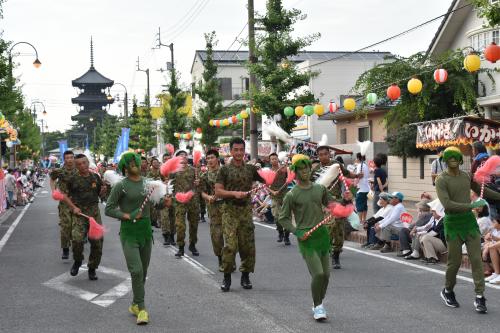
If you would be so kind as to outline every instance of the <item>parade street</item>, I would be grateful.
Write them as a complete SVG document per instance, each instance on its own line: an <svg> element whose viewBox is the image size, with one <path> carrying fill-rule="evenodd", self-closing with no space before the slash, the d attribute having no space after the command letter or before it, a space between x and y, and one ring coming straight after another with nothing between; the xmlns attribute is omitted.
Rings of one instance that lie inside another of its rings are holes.
<svg viewBox="0 0 500 333"><path fill-rule="evenodd" d="M276 233L269 224L256 224L257 265L255 274L251 274L254 290L243 290L239 285L240 273L234 273L231 291L223 294L220 289L222 274L218 272L217 258L213 255L209 239L209 223L199 225L199 257L175 259L173 246L164 247L160 238L161 234L155 230L155 242L146 286L147 304L152 320L149 326L138 329L135 324L135 318L126 311L131 299L130 279L120 247L118 235L118 221L105 217L104 223L108 229L105 238L102 263L97 272L99 281L88 281L86 269L81 269L77 278L69 275L72 260L60 260L59 231L57 223L57 203L51 199L47 185L38 192L34 202L24 208L19 208L0 225L0 332L135 332L139 330L147 332L418 332L426 331L496 332L500 308L500 287L488 285L485 294L488 300L488 315L479 315L473 309L473 285L467 272L459 272L466 280L460 279L455 290L461 307L457 309L447 308L438 296L443 284L443 267L403 262L392 253L387 255L361 250L358 244L347 243L342 258L343 269L333 271L325 303L329 316L327 322L319 323L311 319L309 303L305 301L310 299L309 274L297 250L295 237L289 247L276 243Z"/></svg>

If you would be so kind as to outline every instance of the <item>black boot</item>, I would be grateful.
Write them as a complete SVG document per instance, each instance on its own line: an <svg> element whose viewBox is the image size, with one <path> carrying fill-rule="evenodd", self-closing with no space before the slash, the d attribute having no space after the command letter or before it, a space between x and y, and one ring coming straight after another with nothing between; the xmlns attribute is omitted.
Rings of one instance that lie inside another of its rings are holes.
<svg viewBox="0 0 500 333"><path fill-rule="evenodd" d="M341 268L339 256L340 256L340 252L333 252L332 259L332 265L333 269L339 269Z"/></svg>
<svg viewBox="0 0 500 333"><path fill-rule="evenodd" d="M75 261L70 271L70 275L72 276L76 276L78 273L80 267L82 263L80 262Z"/></svg>
<svg viewBox="0 0 500 333"><path fill-rule="evenodd" d="M227 292L230 290L231 282L231 274L229 273L224 273L224 276L223 281L221 285L221 289L223 292Z"/></svg>
<svg viewBox="0 0 500 333"><path fill-rule="evenodd" d="M222 272L223 272L222 261L222 256L218 256L219 271Z"/></svg>
<svg viewBox="0 0 500 333"><path fill-rule="evenodd" d="M93 281L98 279L97 275L96 274L96 269L94 268L89 268L88 270L88 274L89 280L93 280Z"/></svg>
<svg viewBox="0 0 500 333"><path fill-rule="evenodd" d="M284 235L283 231L278 231L279 233L277 241L277 242L281 243L282 241L283 243Z"/></svg>
<svg viewBox="0 0 500 333"><path fill-rule="evenodd" d="M242 272L241 281L241 286L245 289L252 289L252 284L249 278L249 272Z"/></svg>
<svg viewBox="0 0 500 333"><path fill-rule="evenodd" d="M174 237L174 234L170 234L170 245L171 245L175 246L176 244Z"/></svg>
<svg viewBox="0 0 500 333"><path fill-rule="evenodd" d="M182 258L180 257L184 256L184 246L179 246L178 252L174 255L178 258Z"/></svg>
<svg viewBox="0 0 500 333"><path fill-rule="evenodd" d="M69 248L63 248L62 259L69 259Z"/></svg>
<svg viewBox="0 0 500 333"><path fill-rule="evenodd" d="M287 245L291 245L290 239L289 238L290 232L286 231L284 234L284 244Z"/></svg>
<svg viewBox="0 0 500 333"><path fill-rule="evenodd" d="M199 253L197 249L196 248L194 243L191 243L189 246L189 251L191 251L193 256L199 256Z"/></svg>
<svg viewBox="0 0 500 333"><path fill-rule="evenodd" d="M164 240L163 245L168 246L166 245L170 245L170 238L169 234L165 234L164 232L163 236Z"/></svg>

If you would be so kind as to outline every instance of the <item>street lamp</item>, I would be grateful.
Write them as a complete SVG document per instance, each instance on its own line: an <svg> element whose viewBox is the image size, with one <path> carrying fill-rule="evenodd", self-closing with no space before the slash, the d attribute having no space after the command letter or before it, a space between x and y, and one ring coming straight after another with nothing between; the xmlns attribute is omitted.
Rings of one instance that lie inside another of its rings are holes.
<svg viewBox="0 0 500 333"><path fill-rule="evenodd" d="M125 98L124 105L124 117L125 127L128 127L128 94L127 89L125 85L121 83L115 82L114 85L118 85L122 87L125 91L125 93L124 100ZM108 100L113 98L112 97L110 94L107 96ZM148 93L149 95L149 92Z"/></svg>
<svg viewBox="0 0 500 333"><path fill-rule="evenodd" d="M44 103L40 101L34 101L31 103L30 110L32 106L32 113L35 120L36 120L37 116L36 111L36 104L38 104L42 105L43 109L42 114L43 117L46 117L47 116L47 112Z"/></svg>
<svg viewBox="0 0 500 333"><path fill-rule="evenodd" d="M47 121L42 118L43 119L41 119L37 121L41 123L40 129L41 127L42 145L42 157L45 157L45 132L49 130L48 129Z"/></svg>

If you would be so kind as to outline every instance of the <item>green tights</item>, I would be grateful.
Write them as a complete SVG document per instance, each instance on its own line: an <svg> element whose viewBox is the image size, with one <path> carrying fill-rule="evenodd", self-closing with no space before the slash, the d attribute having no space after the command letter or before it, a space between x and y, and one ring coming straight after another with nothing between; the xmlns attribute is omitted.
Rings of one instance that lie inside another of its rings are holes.
<svg viewBox="0 0 500 333"><path fill-rule="evenodd" d="M304 257L307 266L312 278L311 283L311 288L313 301L315 307L322 304L323 300L325 297L329 281L330 273L330 256L328 255L320 256L318 253L314 252L312 254Z"/></svg>

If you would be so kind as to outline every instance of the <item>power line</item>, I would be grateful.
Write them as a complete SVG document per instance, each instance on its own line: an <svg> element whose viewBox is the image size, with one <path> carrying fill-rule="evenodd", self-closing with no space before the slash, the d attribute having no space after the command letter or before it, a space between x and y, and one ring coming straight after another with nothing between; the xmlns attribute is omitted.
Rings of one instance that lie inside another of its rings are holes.
<svg viewBox="0 0 500 333"><path fill-rule="evenodd" d="M193 10L203 2L197 1L195 1L194 5L188 10L182 18L178 20L175 24L170 27L165 29L165 32L170 33L176 30L179 26L193 11Z"/></svg>
<svg viewBox="0 0 500 333"><path fill-rule="evenodd" d="M175 33L171 33L173 36L168 39L172 42L177 38L182 35L187 28L194 22L197 17L203 10L210 1L211 0L201 0L203 1L196 11L192 13L188 20L187 20L182 24L179 26L179 30Z"/></svg>

